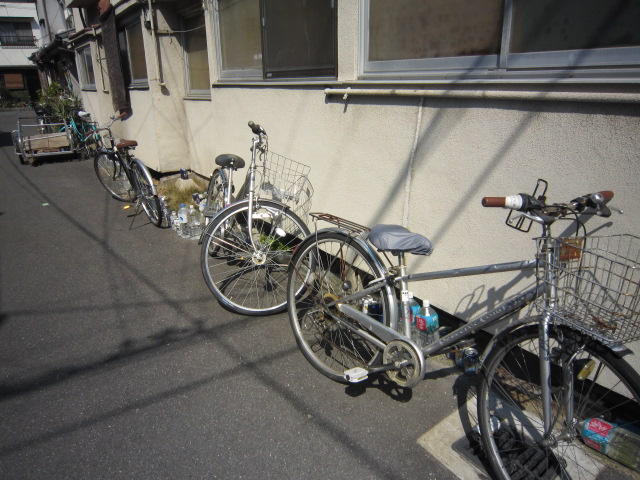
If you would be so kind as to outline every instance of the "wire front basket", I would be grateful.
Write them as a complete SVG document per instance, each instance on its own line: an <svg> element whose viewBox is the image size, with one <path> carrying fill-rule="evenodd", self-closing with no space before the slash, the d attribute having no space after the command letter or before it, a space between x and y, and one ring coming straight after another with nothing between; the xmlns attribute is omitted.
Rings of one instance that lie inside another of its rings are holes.
<svg viewBox="0 0 640 480"><path fill-rule="evenodd" d="M264 157L264 165L260 168L259 185L260 198L272 199L285 204L304 221L308 223L308 217L311 206L311 199L313 195L313 188L308 178L310 167L275 153L268 151Z"/></svg>
<svg viewBox="0 0 640 480"><path fill-rule="evenodd" d="M556 307L551 309L554 316L561 322L569 325L609 345L617 346L640 339L640 237L627 234L621 235L579 237L575 238L537 239L539 263L538 278L545 282L549 281L545 276L545 266L548 261L549 248L553 250L553 265L557 281Z"/></svg>

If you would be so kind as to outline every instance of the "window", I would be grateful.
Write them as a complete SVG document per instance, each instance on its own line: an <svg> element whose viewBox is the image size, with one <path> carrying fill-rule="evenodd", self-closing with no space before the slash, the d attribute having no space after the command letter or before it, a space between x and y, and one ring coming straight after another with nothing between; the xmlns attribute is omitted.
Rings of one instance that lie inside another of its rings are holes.
<svg viewBox="0 0 640 480"><path fill-rule="evenodd" d="M185 60L186 72L187 94L192 95L210 96L210 87L209 67L206 36L204 12L200 11L197 15L183 19Z"/></svg>
<svg viewBox="0 0 640 480"><path fill-rule="evenodd" d="M0 76L0 85L9 90L21 90L25 89L25 84L24 77L22 73L6 73L1 75Z"/></svg>
<svg viewBox="0 0 640 480"><path fill-rule="evenodd" d="M541 78L550 79L582 77L640 78L640 29L640 2L623 0L486 0L471 2L464 0L362 0L362 50L361 73L363 78L437 78L442 79Z"/></svg>
<svg viewBox="0 0 640 480"><path fill-rule="evenodd" d="M135 21L125 25L122 29L118 31L118 42L121 56L123 73L126 85L130 87L147 87L148 83L144 45L144 40L141 25L139 21Z"/></svg>
<svg viewBox="0 0 640 480"><path fill-rule="evenodd" d="M219 27L220 68L222 79L283 78L337 76L336 35L336 1L330 0L218 0L217 19Z"/></svg>
<svg viewBox="0 0 640 480"><path fill-rule="evenodd" d="M95 89L95 78L92 58L91 51L91 47L88 45L77 50L77 63L80 82L82 89Z"/></svg>
<svg viewBox="0 0 640 480"><path fill-rule="evenodd" d="M0 44L4 47L32 47L36 46L36 41L29 21L0 21Z"/></svg>

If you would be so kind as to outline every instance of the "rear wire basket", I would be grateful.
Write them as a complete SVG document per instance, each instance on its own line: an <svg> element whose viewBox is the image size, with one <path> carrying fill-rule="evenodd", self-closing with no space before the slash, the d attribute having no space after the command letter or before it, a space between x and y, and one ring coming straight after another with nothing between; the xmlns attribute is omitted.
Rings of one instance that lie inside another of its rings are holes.
<svg viewBox="0 0 640 480"><path fill-rule="evenodd" d="M609 345L617 346L640 339L640 267L640 237L627 234L620 235L546 239L542 238L536 239L539 258L538 279L545 282L544 273L548 249L553 249L554 267L557 278L556 306L551 312L558 321L571 326Z"/></svg>
<svg viewBox="0 0 640 480"><path fill-rule="evenodd" d="M258 168L259 174L256 179L260 198L272 199L286 205L307 224L310 207L313 194L313 188L308 177L311 167L269 151L263 157L263 165Z"/></svg>

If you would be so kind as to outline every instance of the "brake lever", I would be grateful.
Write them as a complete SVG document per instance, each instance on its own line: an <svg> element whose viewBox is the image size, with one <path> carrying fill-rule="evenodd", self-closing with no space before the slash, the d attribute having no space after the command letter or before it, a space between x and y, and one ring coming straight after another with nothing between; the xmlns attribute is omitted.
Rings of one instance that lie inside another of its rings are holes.
<svg viewBox="0 0 640 480"><path fill-rule="evenodd" d="M523 217L528 219L534 222L542 225L549 224L553 223L554 219L553 217L541 214L540 212L538 216L531 214L527 212L520 212L512 217L512 223L516 223L515 221Z"/></svg>

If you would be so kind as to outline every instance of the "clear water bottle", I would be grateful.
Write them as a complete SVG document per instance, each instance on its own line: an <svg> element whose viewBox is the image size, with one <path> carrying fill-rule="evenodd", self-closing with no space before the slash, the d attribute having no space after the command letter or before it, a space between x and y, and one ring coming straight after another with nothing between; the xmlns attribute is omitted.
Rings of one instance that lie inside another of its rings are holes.
<svg viewBox="0 0 640 480"><path fill-rule="evenodd" d="M413 292L407 292L409 302L410 310L409 314L410 316L409 320L410 322L411 338L415 343L418 338L418 332L416 326L416 319L419 312L420 306L418 302L414 298ZM402 316L403 310L403 303L401 302L399 306L399 314L398 331L402 334L406 333L405 332L404 320Z"/></svg>
<svg viewBox="0 0 640 480"><path fill-rule="evenodd" d="M189 222L188 211L185 204L181 204L178 213L178 227L177 232L180 237L185 238L189 238Z"/></svg>
<svg viewBox="0 0 640 480"><path fill-rule="evenodd" d="M176 232L177 235L179 225L177 211L173 210L175 211L171 211L170 220L170 224L171 228Z"/></svg>
<svg viewBox="0 0 640 480"><path fill-rule="evenodd" d="M200 235L202 232L201 214L199 210L195 209L194 205L190 205L189 209L190 229L190 235L192 239L199 239Z"/></svg>
<svg viewBox="0 0 640 480"><path fill-rule="evenodd" d="M167 227L171 227L171 219L166 202L165 197L161 195L160 199L163 217L166 221Z"/></svg>
<svg viewBox="0 0 640 480"><path fill-rule="evenodd" d="M203 200L200 204L201 217L201 221L203 229L204 229L207 224L208 226L209 221L209 217L206 216L204 212L207 206L207 202Z"/></svg>
<svg viewBox="0 0 640 480"><path fill-rule="evenodd" d="M416 319L416 327L418 334L418 341L416 342L421 348L431 343L435 339L435 335L439 327L439 318L437 312L430 306L430 302L427 300L423 302L423 306L419 310Z"/></svg>
<svg viewBox="0 0 640 480"><path fill-rule="evenodd" d="M598 418L590 418L581 423L581 428L582 438L586 445L604 454L620 463L640 472L640 435L633 432L617 424Z"/></svg>

